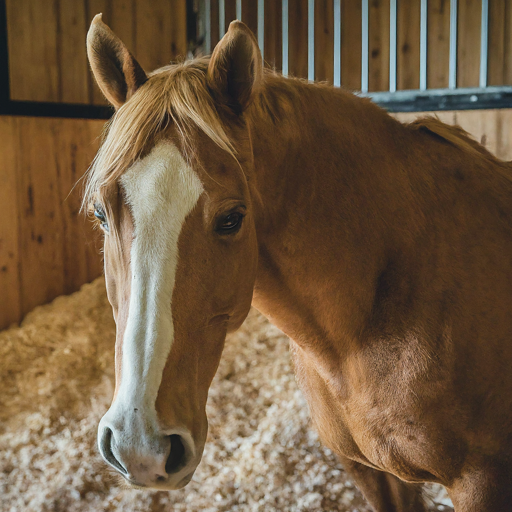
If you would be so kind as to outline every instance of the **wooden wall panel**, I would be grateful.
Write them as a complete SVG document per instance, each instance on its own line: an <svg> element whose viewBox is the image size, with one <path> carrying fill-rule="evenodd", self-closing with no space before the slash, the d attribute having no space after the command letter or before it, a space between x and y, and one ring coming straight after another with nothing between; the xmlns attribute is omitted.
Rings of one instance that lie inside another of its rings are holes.
<svg viewBox="0 0 512 512"><path fill-rule="evenodd" d="M389 0L374 0L370 2L369 11L369 54L369 91L380 91L389 90L389 35L390 9Z"/></svg>
<svg viewBox="0 0 512 512"><path fill-rule="evenodd" d="M38 1L24 0L7 0L8 37L11 99L19 100L48 101L60 101L57 43L58 14L54 6L54 0L42 0Z"/></svg>
<svg viewBox="0 0 512 512"><path fill-rule="evenodd" d="M419 89L420 58L420 14L421 0L409 0L406 2L398 2L397 25L397 89Z"/></svg>
<svg viewBox="0 0 512 512"><path fill-rule="evenodd" d="M457 86L462 87L477 87L479 83L480 58L481 20L482 0L465 0L459 2L458 13L458 43L457 82Z"/></svg>
<svg viewBox="0 0 512 512"><path fill-rule="evenodd" d="M355 2L352 0L344 0L341 5L341 82L344 87L353 90L359 90L361 87L361 51L362 23L361 2Z"/></svg>
<svg viewBox="0 0 512 512"><path fill-rule="evenodd" d="M91 77L86 58L85 41L87 31L94 15L102 13L103 19L119 36L134 54L145 70L150 71L167 64L172 60L186 57L187 49L186 18L186 0L54 0L7 0L10 82L12 100L21 100L103 104L105 100Z"/></svg>
<svg viewBox="0 0 512 512"><path fill-rule="evenodd" d="M308 26L307 22L308 4L308 0L289 0L289 71L290 75L298 77L307 78L308 74Z"/></svg>
<svg viewBox="0 0 512 512"><path fill-rule="evenodd" d="M90 281L101 273L101 257L98 244L98 234L93 234L91 222L79 214L81 187L72 188L76 181L86 170L96 152L103 121L18 117L0 117L0 201L8 213L0 222L0 329L19 321L23 315L38 305L46 303L59 295L77 290L84 283Z"/></svg>
<svg viewBox="0 0 512 512"><path fill-rule="evenodd" d="M19 251L19 241L18 236L19 232L18 197L17 193L19 173L18 162L15 149L17 144L16 136L15 119L10 117L0 117L0 203L2 207L2 215L0 215L0 329L20 319L21 315Z"/></svg>
<svg viewBox="0 0 512 512"><path fill-rule="evenodd" d="M334 8L332 0L316 0L315 5L315 80L322 81L326 81L332 84L334 79L334 67L333 63L334 55Z"/></svg>
<svg viewBox="0 0 512 512"><path fill-rule="evenodd" d="M280 71L282 68L282 7L281 2L272 0L265 0L265 31L264 40L265 44L264 53L264 59L267 66Z"/></svg>
<svg viewBox="0 0 512 512"><path fill-rule="evenodd" d="M427 86L430 88L441 88L448 87L449 57L449 38L450 16L450 0L429 0L428 5L428 43L427 66Z"/></svg>
<svg viewBox="0 0 512 512"><path fill-rule="evenodd" d="M489 32L489 53L488 84L493 85L512 84L512 3L508 0L493 0L489 5L489 16L491 29Z"/></svg>

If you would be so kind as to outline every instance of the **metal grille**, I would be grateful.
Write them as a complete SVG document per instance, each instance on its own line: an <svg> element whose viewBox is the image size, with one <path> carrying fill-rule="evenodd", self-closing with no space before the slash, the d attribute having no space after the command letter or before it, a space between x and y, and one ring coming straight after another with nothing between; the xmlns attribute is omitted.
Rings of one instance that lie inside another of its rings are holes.
<svg viewBox="0 0 512 512"><path fill-rule="evenodd" d="M409 90L397 90L397 0L390 0L389 49L389 90L381 92L369 92L369 0L361 0L362 22L361 57L361 76L360 95L370 97L377 103L391 111L455 110L512 107L512 86L487 86L488 59L489 6L487 0L482 0L479 86L470 88L457 88L457 44L458 0L450 0L449 68L448 79L448 88L438 89L427 88L428 18L428 0L421 0L420 13L420 50L419 89ZM341 86L341 0L332 0L334 13L334 86ZM307 56L309 80L315 80L315 0L308 0L308 45ZM281 0L282 6L282 73L286 76L289 71L289 0ZM203 0L204 4L205 49L206 53L211 53L211 0ZM257 38L260 48L264 53L264 0L257 0L258 14ZM220 38L225 34L225 0L219 0L219 28ZM236 0L236 17L242 20L242 0ZM249 2L255 0L243 0Z"/></svg>

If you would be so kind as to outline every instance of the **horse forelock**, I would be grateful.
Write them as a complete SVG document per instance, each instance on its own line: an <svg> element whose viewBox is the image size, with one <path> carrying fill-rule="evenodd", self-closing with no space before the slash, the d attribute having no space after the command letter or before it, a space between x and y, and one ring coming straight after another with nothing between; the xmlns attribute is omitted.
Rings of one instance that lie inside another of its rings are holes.
<svg viewBox="0 0 512 512"><path fill-rule="evenodd" d="M128 102L118 109L106 127L102 144L87 174L82 209L88 212L95 203L101 203L108 211L108 203L105 199L128 168L151 150L167 127L174 125L182 140L186 159L192 155L193 149L189 143L191 130L195 128L201 130L217 145L233 156L237 153L223 126L206 82L206 74L208 59L196 59L187 62L162 68L151 74L149 79Z"/></svg>

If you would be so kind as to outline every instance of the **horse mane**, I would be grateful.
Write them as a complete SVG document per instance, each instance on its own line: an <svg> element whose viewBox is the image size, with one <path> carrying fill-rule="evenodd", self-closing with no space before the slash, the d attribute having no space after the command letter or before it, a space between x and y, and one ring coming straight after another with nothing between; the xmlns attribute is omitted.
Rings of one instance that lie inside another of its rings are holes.
<svg viewBox="0 0 512 512"><path fill-rule="evenodd" d="M497 164L504 163L496 157L477 141L467 132L461 127L457 125L448 125L444 123L437 118L432 116L427 116L411 122L408 126L415 130L425 131L437 137L442 139L450 144L463 151L478 157L483 157Z"/></svg>
<svg viewBox="0 0 512 512"><path fill-rule="evenodd" d="M206 134L212 141L236 159L236 150L224 128L215 102L208 87L206 75L210 57L204 57L160 68L149 75L148 81L135 93L131 99L118 109L106 126L101 146L86 176L86 182L82 208L87 211L96 202L105 205L104 197L117 182L121 175L155 143L157 138L170 124L174 124L182 138L183 145L190 154L193 150L188 143L190 133L193 128L198 129ZM308 82L301 79L283 76L273 70L265 69L263 83L250 109L254 114L267 116L272 122L289 116L294 110L294 102L299 96L299 91ZM312 84L317 88L326 88L326 84ZM267 95L269 87L273 92Z"/></svg>

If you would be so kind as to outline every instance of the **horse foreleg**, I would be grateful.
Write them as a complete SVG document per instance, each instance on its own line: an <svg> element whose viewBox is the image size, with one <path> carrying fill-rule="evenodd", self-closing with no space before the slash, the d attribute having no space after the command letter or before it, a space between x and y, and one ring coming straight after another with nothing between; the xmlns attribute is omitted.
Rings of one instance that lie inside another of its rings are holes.
<svg viewBox="0 0 512 512"><path fill-rule="evenodd" d="M495 464L483 465L476 468L474 466L463 472L462 476L453 483L448 489L448 493L453 503L456 512L499 512L512 511L512 463L508 464Z"/></svg>
<svg viewBox="0 0 512 512"><path fill-rule="evenodd" d="M422 496L422 486L419 484L409 484L388 473L379 471L354 461L349 460L344 457L340 457L342 463L344 467L375 512L424 512L427 510Z"/></svg>

